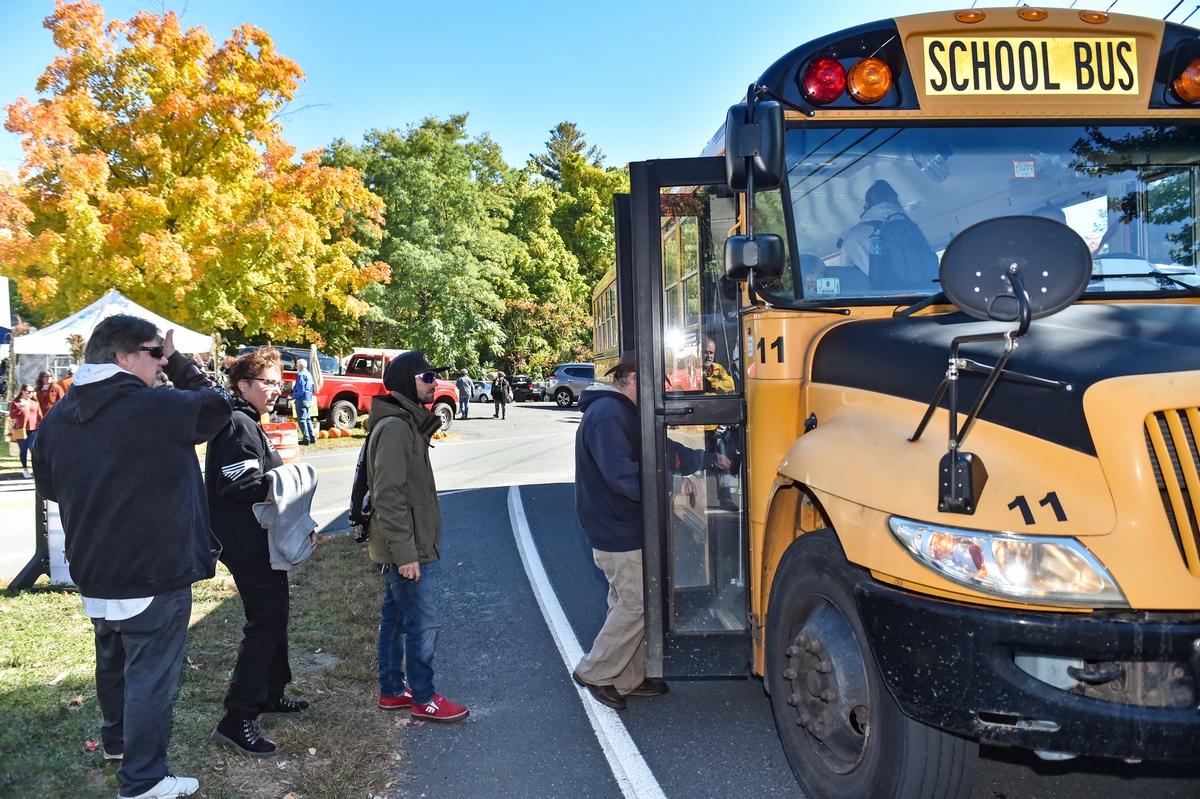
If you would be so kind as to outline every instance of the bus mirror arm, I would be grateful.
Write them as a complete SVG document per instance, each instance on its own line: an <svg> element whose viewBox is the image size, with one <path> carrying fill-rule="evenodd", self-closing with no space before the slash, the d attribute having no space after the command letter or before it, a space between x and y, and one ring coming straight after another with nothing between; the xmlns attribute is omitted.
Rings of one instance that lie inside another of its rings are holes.
<svg viewBox="0 0 1200 799"><path fill-rule="evenodd" d="M756 94L760 97L764 95L810 118L815 117L815 110L795 103L776 93L764 86L756 85Z"/></svg>
<svg viewBox="0 0 1200 799"><path fill-rule="evenodd" d="M1027 334L1032 320L1032 308L1019 268L1014 263L1005 278L1012 292L1002 298L1017 301L1017 328L1001 332L959 336L952 340L947 372L914 433L908 440L913 443L918 440L944 397L949 394L948 410L949 420L948 451L940 462L938 480L939 512L973 514L987 479L987 471L979 456L961 450L962 445L999 380L1020 338ZM958 380L960 371L991 371L960 430ZM962 344L1005 341L1005 349L995 365L989 368L960 357L959 350ZM1026 378L1031 381L1040 379Z"/></svg>

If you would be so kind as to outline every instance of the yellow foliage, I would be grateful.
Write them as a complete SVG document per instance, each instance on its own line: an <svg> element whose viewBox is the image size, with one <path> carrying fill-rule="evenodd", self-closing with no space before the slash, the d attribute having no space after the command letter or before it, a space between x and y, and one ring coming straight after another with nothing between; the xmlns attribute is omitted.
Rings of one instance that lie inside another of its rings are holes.
<svg viewBox="0 0 1200 799"><path fill-rule="evenodd" d="M15 278L23 300L55 321L114 289L168 318L201 330L232 328L289 340L317 339L307 322L323 318L327 305L347 315L362 315L367 306L352 295L369 283L389 279L390 267L380 262L361 264L363 245L351 233L379 238L383 216L383 202L364 187L356 170L320 166L318 151L300 155L282 137L278 116L304 77L297 64L276 52L267 31L243 24L218 48L204 28L181 29L177 15L142 12L127 21L107 21L99 3L58 1L46 24L61 51L37 82L38 100L21 97L8 107L6 129L22 136L23 158L19 183L0 188L0 258L0 272Z"/></svg>

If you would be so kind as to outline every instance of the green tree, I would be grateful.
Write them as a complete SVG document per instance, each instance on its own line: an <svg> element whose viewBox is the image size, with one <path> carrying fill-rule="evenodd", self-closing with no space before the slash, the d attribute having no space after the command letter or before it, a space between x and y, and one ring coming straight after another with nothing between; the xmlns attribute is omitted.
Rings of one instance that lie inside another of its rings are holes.
<svg viewBox="0 0 1200 799"><path fill-rule="evenodd" d="M556 184L561 181L563 161L575 156L583 158L585 162L593 166L600 167L605 159L602 152L596 145L587 145L584 135L575 122L563 121L551 130L550 139L545 143L547 152L540 154L531 154L530 158L537 172L548 181Z"/></svg>

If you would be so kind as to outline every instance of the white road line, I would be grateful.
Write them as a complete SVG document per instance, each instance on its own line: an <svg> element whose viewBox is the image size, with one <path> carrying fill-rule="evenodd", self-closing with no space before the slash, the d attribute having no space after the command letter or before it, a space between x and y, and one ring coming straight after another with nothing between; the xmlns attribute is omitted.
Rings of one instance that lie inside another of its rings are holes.
<svg viewBox="0 0 1200 799"><path fill-rule="evenodd" d="M622 793L628 799L666 799L665 795L616 711L599 703L589 692L572 681L583 703L594 731ZM554 591L533 542L519 492L519 486L510 486L508 500L510 519L517 545L528 579L564 664L570 672L584 654Z"/></svg>

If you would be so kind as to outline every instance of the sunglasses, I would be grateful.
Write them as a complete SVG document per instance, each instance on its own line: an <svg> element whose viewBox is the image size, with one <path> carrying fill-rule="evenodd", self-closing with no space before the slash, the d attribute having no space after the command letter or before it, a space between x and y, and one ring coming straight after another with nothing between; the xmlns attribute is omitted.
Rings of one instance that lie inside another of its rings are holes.
<svg viewBox="0 0 1200 799"><path fill-rule="evenodd" d="M155 346L143 346L139 347L139 351L143 351L147 352L155 359L161 359L164 354L164 349L163 345L157 345Z"/></svg>
<svg viewBox="0 0 1200 799"><path fill-rule="evenodd" d="M424 382L431 384L435 383L436 379L436 372L432 371L428 371L423 373L417 376Z"/></svg>

